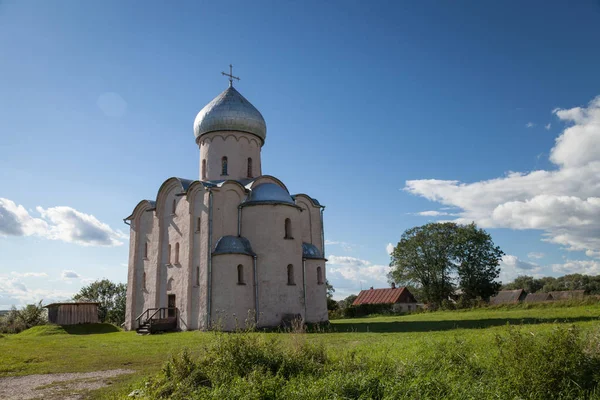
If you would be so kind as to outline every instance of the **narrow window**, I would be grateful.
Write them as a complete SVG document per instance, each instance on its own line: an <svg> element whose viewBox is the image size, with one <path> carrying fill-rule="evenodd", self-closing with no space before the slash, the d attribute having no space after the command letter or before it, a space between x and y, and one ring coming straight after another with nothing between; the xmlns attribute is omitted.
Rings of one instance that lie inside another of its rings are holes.
<svg viewBox="0 0 600 400"><path fill-rule="evenodd" d="M249 157L247 160L247 176L248 178L252 178L253 177L252 164L252 158Z"/></svg>
<svg viewBox="0 0 600 400"><path fill-rule="evenodd" d="M196 276L195 285L198 286L200 285L200 268L198 265L196 268Z"/></svg>
<svg viewBox="0 0 600 400"><path fill-rule="evenodd" d="M238 265L237 268L238 284L241 285L245 284L244 281L243 265Z"/></svg>
<svg viewBox="0 0 600 400"><path fill-rule="evenodd" d="M206 159L203 159L202 162L202 169L201 173L202 177L202 180L206 180Z"/></svg>
<svg viewBox="0 0 600 400"><path fill-rule="evenodd" d="M285 221L285 234L284 238L287 239L293 239L292 234L291 220L288 218L286 218Z"/></svg>
<svg viewBox="0 0 600 400"><path fill-rule="evenodd" d="M143 278L142 276L143 281L142 282L142 286L143 290L146 290L146 272L143 272Z"/></svg>
<svg viewBox="0 0 600 400"><path fill-rule="evenodd" d="M293 264L289 264L287 267L287 271L288 285L295 285L294 278Z"/></svg>
<svg viewBox="0 0 600 400"><path fill-rule="evenodd" d="M198 217L197 220L196 232L200 232L201 228L201 217Z"/></svg>
<svg viewBox="0 0 600 400"><path fill-rule="evenodd" d="M322 270L320 266L318 267L317 268L317 282L318 284L322 284L323 282L322 274Z"/></svg>
<svg viewBox="0 0 600 400"><path fill-rule="evenodd" d="M180 249L179 242L177 242L175 246L175 264L179 264L179 257Z"/></svg>
<svg viewBox="0 0 600 400"><path fill-rule="evenodd" d="M228 162L227 157L223 156L221 162L222 170L221 175L228 175Z"/></svg>
<svg viewBox="0 0 600 400"><path fill-rule="evenodd" d="M167 264L171 264L171 246L169 243L167 251Z"/></svg>
<svg viewBox="0 0 600 400"><path fill-rule="evenodd" d="M148 259L148 244L146 241L144 244L144 259Z"/></svg>
<svg viewBox="0 0 600 400"><path fill-rule="evenodd" d="M175 215L176 211L176 209L177 203L175 198L172 203L172 214Z"/></svg>

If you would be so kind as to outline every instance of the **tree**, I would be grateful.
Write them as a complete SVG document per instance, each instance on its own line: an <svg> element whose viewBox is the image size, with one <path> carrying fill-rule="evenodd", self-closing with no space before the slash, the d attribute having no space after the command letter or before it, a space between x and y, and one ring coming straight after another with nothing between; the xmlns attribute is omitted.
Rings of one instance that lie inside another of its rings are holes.
<svg viewBox="0 0 600 400"><path fill-rule="evenodd" d="M82 288L73 298L75 301L90 301L100 303L99 308L99 318L101 322L105 322L112 323L119 326L124 322L125 318L126 290L126 285L123 283L114 283L107 279L98 280Z"/></svg>
<svg viewBox="0 0 600 400"><path fill-rule="evenodd" d="M354 294L352 294L345 298L345 299L338 301L338 304L339 308L344 309L350 307L358 296Z"/></svg>
<svg viewBox="0 0 600 400"><path fill-rule="evenodd" d="M339 306L338 306L337 302L333 299L333 294L335 290L328 280L326 280L327 300L327 309L330 310L337 310Z"/></svg>
<svg viewBox="0 0 600 400"><path fill-rule="evenodd" d="M402 234L401 239L391 254L389 279L398 284L419 288L422 301L438 306L453 296L457 287L461 288L465 298L469 299L479 297L488 298L496 293L500 286L496 281L500 272L499 263L504 253L492 241L490 235L473 224L464 226L450 223L432 223L409 229Z"/></svg>
<svg viewBox="0 0 600 400"><path fill-rule="evenodd" d="M480 298L487 300L498 292L501 286L496 280L499 276L500 271L499 264L504 253L499 247L494 245L490 235L482 229L478 229L474 223L458 227L455 246L457 267L457 271L459 279L459 286L462 291L462 296L464 300L469 300Z"/></svg>

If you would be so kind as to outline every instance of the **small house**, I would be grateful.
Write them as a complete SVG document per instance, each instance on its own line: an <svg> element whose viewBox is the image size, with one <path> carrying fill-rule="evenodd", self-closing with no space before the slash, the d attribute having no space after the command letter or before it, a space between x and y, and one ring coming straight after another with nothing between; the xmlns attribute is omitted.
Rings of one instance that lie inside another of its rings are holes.
<svg viewBox="0 0 600 400"><path fill-rule="evenodd" d="M497 295L492 297L490 300L490 305L512 304L516 304L523 301L527 297L527 292L521 288L516 290L505 290L499 291Z"/></svg>
<svg viewBox="0 0 600 400"><path fill-rule="evenodd" d="M90 323L99 323L98 310L99 303L95 302L73 302L71 303L53 303L45 306L48 310L48 319L50 323L61 325L72 325Z"/></svg>
<svg viewBox="0 0 600 400"><path fill-rule="evenodd" d="M584 296L585 290L573 290L571 291L553 291L549 292L554 300L583 300Z"/></svg>
<svg viewBox="0 0 600 400"><path fill-rule="evenodd" d="M553 296L549 293L546 293L539 292L535 293L529 293L525 298L524 302L527 303L538 303L542 302L551 301L553 300Z"/></svg>
<svg viewBox="0 0 600 400"><path fill-rule="evenodd" d="M410 291L405 287L396 288L394 283L391 288L375 289L372 287L367 290L361 290L359 294L352 304L354 306L358 306L367 304L372 305L383 305L387 304L391 305L394 312L401 312L414 311L420 306Z"/></svg>

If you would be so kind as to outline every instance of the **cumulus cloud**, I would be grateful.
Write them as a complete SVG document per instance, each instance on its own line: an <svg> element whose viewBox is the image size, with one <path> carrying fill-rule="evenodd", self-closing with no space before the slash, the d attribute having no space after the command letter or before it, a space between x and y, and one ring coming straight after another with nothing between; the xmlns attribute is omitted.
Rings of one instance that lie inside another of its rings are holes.
<svg viewBox="0 0 600 400"><path fill-rule="evenodd" d="M61 275L61 278L64 280L75 279L80 278L80 275L77 273L73 271L69 270L64 270Z"/></svg>
<svg viewBox="0 0 600 400"><path fill-rule="evenodd" d="M600 262L596 260L569 260L562 264L554 264L551 266L553 271L560 275L577 273L589 275L600 275Z"/></svg>
<svg viewBox="0 0 600 400"><path fill-rule="evenodd" d="M532 122L528 122L525 126L528 128L531 128L535 126L536 124Z"/></svg>
<svg viewBox="0 0 600 400"><path fill-rule="evenodd" d="M73 293L55 289L32 289L27 286L17 277L0 276L0 309L8 309L13 305L19 307L39 302L41 299L46 304L57 301L62 301L72 297Z"/></svg>
<svg viewBox="0 0 600 400"><path fill-rule="evenodd" d="M391 255L394 249L394 245L392 243L388 243L386 246L386 251L388 255Z"/></svg>
<svg viewBox="0 0 600 400"><path fill-rule="evenodd" d="M533 259L540 259L544 257L546 255L543 253L535 252L531 252L529 253L528 254L528 258Z"/></svg>
<svg viewBox="0 0 600 400"><path fill-rule="evenodd" d="M41 218L34 217L22 206L8 199L0 198L0 236L37 236L54 240L60 240L85 246L117 246L122 245L126 235L102 222L92 215L83 213L70 207L63 206L47 208L36 207L37 212L41 215Z"/></svg>
<svg viewBox="0 0 600 400"><path fill-rule="evenodd" d="M536 229L542 231L544 240L564 246L568 250L584 251L591 256L600 255L600 96L590 102L587 107L577 107L569 109L556 109L552 112L567 125L556 141L550 152L550 160L558 168L551 170L538 170L530 172L510 172L502 177L471 183L464 183L457 180L442 180L434 179L410 180L406 182L405 191L448 206L457 207L460 211L456 222L467 223L474 221L484 228Z"/></svg>
<svg viewBox="0 0 600 400"><path fill-rule="evenodd" d="M332 255L328 257L327 268L327 272L328 278L336 289L336 294L339 287L343 293L358 293L361 287L365 288L370 286L379 287L387 287L387 274L390 267L383 265L377 265L365 260L347 256L338 256Z"/></svg>
<svg viewBox="0 0 600 400"><path fill-rule="evenodd" d="M424 211L418 212L414 215L423 216L433 217L446 216L455 216L458 214L449 213L445 211L427 210L429 211Z"/></svg>
<svg viewBox="0 0 600 400"><path fill-rule="evenodd" d="M540 272L542 271L542 266L531 262L524 261L513 255L504 255L499 266L501 271L500 276L500 280L505 283L513 280L520 275L527 275L540 276Z"/></svg>

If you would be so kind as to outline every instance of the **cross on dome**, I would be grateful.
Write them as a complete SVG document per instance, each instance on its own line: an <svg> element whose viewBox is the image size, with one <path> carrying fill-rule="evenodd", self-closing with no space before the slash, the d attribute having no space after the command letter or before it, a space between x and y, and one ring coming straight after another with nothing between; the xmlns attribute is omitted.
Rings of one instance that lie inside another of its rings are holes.
<svg viewBox="0 0 600 400"><path fill-rule="evenodd" d="M232 75L232 66L230 63L229 68L230 66L230 70L229 74L222 72L222 75L225 76L229 77L229 85L231 88L233 80L233 79L240 80L240 78Z"/></svg>

